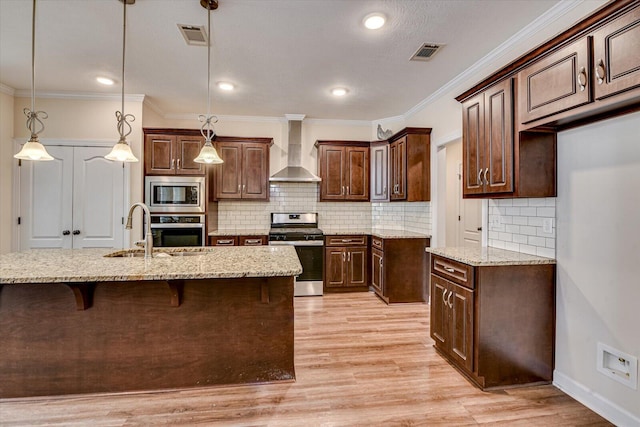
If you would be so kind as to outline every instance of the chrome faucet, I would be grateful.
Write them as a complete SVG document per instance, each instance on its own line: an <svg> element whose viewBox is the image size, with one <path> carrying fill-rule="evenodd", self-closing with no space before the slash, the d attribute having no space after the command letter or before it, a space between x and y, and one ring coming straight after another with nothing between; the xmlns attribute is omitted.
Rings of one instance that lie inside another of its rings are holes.
<svg viewBox="0 0 640 427"><path fill-rule="evenodd" d="M145 258L153 258L153 237L151 229L151 221L150 212L147 206L144 203L138 202L132 205L129 210L127 221L125 228L129 230L132 229L132 215L136 207L139 206L143 209L144 217L146 224L145 240L141 241L136 241L134 244L137 246L141 246L145 248Z"/></svg>

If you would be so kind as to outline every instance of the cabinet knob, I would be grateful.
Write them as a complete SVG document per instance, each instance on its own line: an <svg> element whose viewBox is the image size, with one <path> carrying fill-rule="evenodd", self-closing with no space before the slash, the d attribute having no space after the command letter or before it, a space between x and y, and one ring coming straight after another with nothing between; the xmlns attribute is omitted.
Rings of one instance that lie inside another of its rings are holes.
<svg viewBox="0 0 640 427"><path fill-rule="evenodd" d="M604 63L604 62L601 58L595 68L596 77L597 77L598 84L602 84L604 81L606 74L606 69Z"/></svg>
<svg viewBox="0 0 640 427"><path fill-rule="evenodd" d="M70 230L63 230L62 233L64 236L70 235L71 231L70 233Z"/></svg>
<svg viewBox="0 0 640 427"><path fill-rule="evenodd" d="M73 230L72 234L75 235L79 235L81 233L80 230L76 230L78 229L74 230Z"/></svg>
<svg viewBox="0 0 640 427"><path fill-rule="evenodd" d="M587 75L585 67L581 67L577 75L577 80L578 84L580 87L580 91L584 91L586 87L587 83Z"/></svg>

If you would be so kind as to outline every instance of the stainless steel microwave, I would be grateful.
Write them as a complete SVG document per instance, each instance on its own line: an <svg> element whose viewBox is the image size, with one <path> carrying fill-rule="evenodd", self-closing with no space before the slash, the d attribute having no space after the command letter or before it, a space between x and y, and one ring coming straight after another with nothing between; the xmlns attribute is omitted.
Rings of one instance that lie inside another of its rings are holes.
<svg viewBox="0 0 640 427"><path fill-rule="evenodd" d="M145 202L152 213L201 213L205 212L205 177L175 176L147 176L145 179Z"/></svg>

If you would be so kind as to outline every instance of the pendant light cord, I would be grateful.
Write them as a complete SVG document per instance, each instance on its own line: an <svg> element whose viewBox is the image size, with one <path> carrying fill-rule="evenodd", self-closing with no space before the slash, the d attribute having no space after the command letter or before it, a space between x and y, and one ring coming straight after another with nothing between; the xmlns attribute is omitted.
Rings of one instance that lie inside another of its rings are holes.
<svg viewBox="0 0 640 427"><path fill-rule="evenodd" d="M31 55L31 109L24 107L23 112L27 117L26 125L31 133L31 139L37 139L37 135L44 130L44 123L41 121L48 118L47 112L41 111L35 111L35 32L36 10L36 0L33 0L32 19L32 42L31 46L32 50ZM36 125L39 125L39 129L36 130Z"/></svg>
<svg viewBox="0 0 640 427"><path fill-rule="evenodd" d="M131 114L124 114L125 96L125 63L126 41L126 12L127 0L122 0L124 10L123 13L123 26L122 49L122 67L121 96L121 111L116 111L117 125L117 129L120 136L119 143L126 143L126 137L132 132L132 128L128 121L135 121L135 117ZM125 133L125 125L127 129Z"/></svg>
<svg viewBox="0 0 640 427"><path fill-rule="evenodd" d="M201 133L205 140L205 145L210 146L212 139L215 135L215 131L213 127L213 123L217 123L218 119L216 116L211 115L211 87L210 83L211 65L211 13L212 7L210 3L207 8L208 17L207 50L207 112L206 116L202 115L199 115L198 120L203 123L201 129Z"/></svg>

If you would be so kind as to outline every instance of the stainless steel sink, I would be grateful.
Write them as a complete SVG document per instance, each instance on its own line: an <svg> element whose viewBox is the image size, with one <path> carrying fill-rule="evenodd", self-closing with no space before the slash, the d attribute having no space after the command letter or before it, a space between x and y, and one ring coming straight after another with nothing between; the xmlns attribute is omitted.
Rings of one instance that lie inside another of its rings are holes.
<svg viewBox="0 0 640 427"><path fill-rule="evenodd" d="M202 249L204 250L177 251L173 252L165 251L153 251L153 257L156 258L181 257L186 256L196 256L205 255L211 251ZM119 258L142 258L146 255L143 250L132 249L134 250L124 250L118 251L104 255L104 257Z"/></svg>

